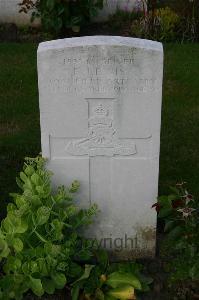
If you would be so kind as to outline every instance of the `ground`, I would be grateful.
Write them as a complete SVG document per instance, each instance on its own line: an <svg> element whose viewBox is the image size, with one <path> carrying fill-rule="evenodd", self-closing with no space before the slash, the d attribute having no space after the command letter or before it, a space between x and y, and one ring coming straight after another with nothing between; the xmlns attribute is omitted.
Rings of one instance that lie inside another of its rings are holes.
<svg viewBox="0 0 199 300"><path fill-rule="evenodd" d="M161 139L159 195L168 192L169 186L181 181L186 181L191 193L199 198L199 187L198 183L199 169L198 149L199 141L199 86L198 82L199 72L199 44L164 44L164 50L165 56L164 67L163 102ZM15 182L15 178L23 163L24 156L35 156L41 151L40 142L39 111L37 83L36 58L37 43L1 43L0 47L0 164L1 168L0 179L0 207L1 217L5 216L5 207L9 200L9 192L17 192L17 187ZM147 296L146 300L154 299L169 300L169 296L163 296L161 291L165 278L165 274L162 270L163 262L160 267L158 258L151 267L147 268L160 277L156 282L152 296ZM189 293L192 289L198 295L192 287L179 287L182 292L184 288L188 288L188 292L191 298L186 298L186 295L178 299L199 299ZM63 294L55 298L57 299L64 299ZM25 299L33 299L31 295ZM172 295L171 300L176 299Z"/></svg>

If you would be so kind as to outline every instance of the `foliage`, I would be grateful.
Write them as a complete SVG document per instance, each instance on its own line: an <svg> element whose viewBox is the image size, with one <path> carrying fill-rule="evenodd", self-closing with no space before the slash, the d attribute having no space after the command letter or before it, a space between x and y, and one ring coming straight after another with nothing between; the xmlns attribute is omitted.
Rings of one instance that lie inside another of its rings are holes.
<svg viewBox="0 0 199 300"><path fill-rule="evenodd" d="M189 41L193 42L198 40L199 34L199 1L197 0L177 0L179 1L173 0L165 0L165 5L169 5L179 16L180 18L180 22L178 28L178 32L179 40L183 42L184 41Z"/></svg>
<svg viewBox="0 0 199 300"><path fill-rule="evenodd" d="M91 223L92 216L96 214L97 209L95 205L91 206L88 210L84 210L78 209L73 200L73 194L77 192L80 184L75 180L69 188L59 187L57 192L53 193L51 189L50 180L51 173L45 169L45 159L38 157L34 159L27 158L19 178L17 178L17 182L22 191L20 194L12 194L15 203L9 203L7 207L7 217L1 222L0 235L0 259L2 262L4 275L0 278L0 299L22 299L24 293L30 289L39 297L45 293L54 294L55 289L61 289L71 280L82 272L82 268L76 261L84 259L88 259L92 256L90 243L79 237L78 230L83 226Z"/></svg>
<svg viewBox="0 0 199 300"><path fill-rule="evenodd" d="M113 31L117 31L126 26L127 26L135 20L140 19L138 18L142 16L142 13L138 11L130 11L132 12L121 10L122 9L117 9L115 13L113 15L109 16L108 24L110 25Z"/></svg>
<svg viewBox="0 0 199 300"><path fill-rule="evenodd" d="M167 234L167 238L164 244L164 250L172 256L172 260L171 271L172 271L171 280L184 280L186 279L199 280L199 224L198 220L199 214L199 204L187 190L184 181L171 190L173 193L167 196L160 196L157 203L153 205L157 210L159 218L164 220L165 224L164 230Z"/></svg>
<svg viewBox="0 0 199 300"><path fill-rule="evenodd" d="M96 253L97 259L97 265L88 265L85 267L85 271L83 275L72 284L72 300L78 300L81 294L82 299L89 300L97 300L132 299L136 299L136 295L139 295L140 293L149 291L149 285L154 281L150 278L145 276L141 273L143 267L139 264L134 262L119 263L115 263L109 264L108 257L106 252L102 250L98 250Z"/></svg>
<svg viewBox="0 0 199 300"><path fill-rule="evenodd" d="M68 0L35 0L37 1L31 0L24 0L19 4L21 7L20 12L25 12L32 11L32 20L40 16L44 30L58 34L65 30L67 28L72 28L73 31L79 31L80 26L87 24L90 20L90 18L96 16L99 9L102 9L103 5L103 0Z"/></svg>
<svg viewBox="0 0 199 300"><path fill-rule="evenodd" d="M131 33L134 35L161 41L171 41L175 39L176 35L176 29L179 22L179 18L177 14L172 10L168 7L164 8L160 8L153 11L149 11L149 13L144 16L136 21L132 23Z"/></svg>
<svg viewBox="0 0 199 300"><path fill-rule="evenodd" d="M159 38L157 39L166 41L169 40L173 40L175 36L175 29L179 21L179 18L177 14L168 7L164 8L162 8L158 9L155 13L155 22L157 22L156 27L157 25L157 33L155 33Z"/></svg>
<svg viewBox="0 0 199 300"><path fill-rule="evenodd" d="M148 0L149 1L142 0L138 0L137 3L146 3L146 6L142 5L143 9L138 11L136 8L136 1L135 3L135 7L133 12L123 12L130 15L134 13L134 17L131 22L126 18L125 26L129 25L129 29L128 31L130 35L138 37L161 41L171 42L176 40L181 42L188 41L195 42L193 41L198 41L199 35L199 1L195 0ZM110 17L114 20L119 16L117 12L114 17ZM116 20L113 24L113 27L115 23L117 24ZM147 5L148 10L145 9Z"/></svg>

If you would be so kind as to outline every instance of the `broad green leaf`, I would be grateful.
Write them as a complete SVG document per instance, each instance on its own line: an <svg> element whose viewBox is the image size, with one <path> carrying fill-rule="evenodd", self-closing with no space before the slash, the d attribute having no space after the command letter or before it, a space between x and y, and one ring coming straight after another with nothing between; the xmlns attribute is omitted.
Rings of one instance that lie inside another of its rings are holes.
<svg viewBox="0 0 199 300"><path fill-rule="evenodd" d="M65 287L63 286L65 286L67 281L65 275L62 273L55 273L51 275L52 278L54 282L55 286L57 289L61 289Z"/></svg>
<svg viewBox="0 0 199 300"><path fill-rule="evenodd" d="M8 203L7 208L7 212L12 212L16 211L17 208L16 208L15 204L11 203Z"/></svg>
<svg viewBox="0 0 199 300"><path fill-rule="evenodd" d="M40 185L42 186L36 186L36 191L38 192L39 196L43 198L47 198L49 195L51 191L51 190L50 186L44 185Z"/></svg>
<svg viewBox="0 0 199 300"><path fill-rule="evenodd" d="M15 232L18 233L23 233L27 231L28 227L27 223L25 221L21 220L20 224L18 225Z"/></svg>
<svg viewBox="0 0 199 300"><path fill-rule="evenodd" d="M175 221L170 220L168 221L167 221L164 228L164 232L167 232L174 228L176 223Z"/></svg>
<svg viewBox="0 0 199 300"><path fill-rule="evenodd" d="M128 285L123 285L123 286L113 289L108 292L107 293L108 296L111 296L117 299L123 300L123 299L125 300L136 299L134 292L134 288L132 286Z"/></svg>
<svg viewBox="0 0 199 300"><path fill-rule="evenodd" d="M16 252L21 252L23 249L23 243L21 239L19 238L15 238L13 241L13 246Z"/></svg>
<svg viewBox="0 0 199 300"><path fill-rule="evenodd" d="M37 191L39 195L43 196L45 193L43 184L42 186L38 185L40 186L36 186L36 191Z"/></svg>
<svg viewBox="0 0 199 300"><path fill-rule="evenodd" d="M78 284L74 286L73 286L71 290L71 294L72 300L78 300L79 298L79 294L80 286L79 288Z"/></svg>
<svg viewBox="0 0 199 300"><path fill-rule="evenodd" d="M34 232L37 236L43 243L47 243L47 241L39 232L35 230Z"/></svg>
<svg viewBox="0 0 199 300"><path fill-rule="evenodd" d="M56 270L59 271L63 272L68 271L68 262L64 261L63 261L59 263L58 264ZM71 272L69 273L70 275L70 277L72 277Z"/></svg>
<svg viewBox="0 0 199 300"><path fill-rule="evenodd" d="M85 269L83 275L72 284L73 285L77 284L76 283L88 278L89 277L92 270L92 269L96 266L92 265L85 264Z"/></svg>
<svg viewBox="0 0 199 300"><path fill-rule="evenodd" d="M24 188L23 187L23 183L17 176L16 181L16 182L19 188L23 190Z"/></svg>
<svg viewBox="0 0 199 300"><path fill-rule="evenodd" d="M25 183L27 183L28 179L28 178L24 172L20 172L20 176L21 180Z"/></svg>
<svg viewBox="0 0 199 300"><path fill-rule="evenodd" d="M168 196L168 200L171 206L172 206L172 201L180 198L178 197L180 196L173 194L172 194Z"/></svg>
<svg viewBox="0 0 199 300"><path fill-rule="evenodd" d="M35 195L32 195L30 199L32 204L35 206L40 206L42 203L39 196Z"/></svg>
<svg viewBox="0 0 199 300"><path fill-rule="evenodd" d="M50 208L49 208L45 206L41 206L37 211L37 217L36 221L38 225L42 225L46 223L48 220L50 216Z"/></svg>
<svg viewBox="0 0 199 300"><path fill-rule="evenodd" d="M28 165L24 170L25 174L29 176L31 176L35 171L33 167L34 166Z"/></svg>
<svg viewBox="0 0 199 300"><path fill-rule="evenodd" d="M51 267L53 270L55 268L57 264L57 260L51 256L49 254L46 258L46 261L49 267Z"/></svg>
<svg viewBox="0 0 199 300"><path fill-rule="evenodd" d="M62 230L64 225L65 224L57 219L54 219L51 223L51 225L53 229L53 233L54 239L59 240L61 240L63 237Z"/></svg>
<svg viewBox="0 0 199 300"><path fill-rule="evenodd" d="M89 9L89 13L90 17L94 17L97 16L98 10L96 7L92 7Z"/></svg>
<svg viewBox="0 0 199 300"><path fill-rule="evenodd" d="M10 213L7 216L2 222L4 228L7 233L25 233L23 232L27 231L28 227L27 223L20 218Z"/></svg>
<svg viewBox="0 0 199 300"><path fill-rule="evenodd" d="M44 290L41 282L41 279L37 279L30 276L30 286L34 294L35 294L39 297L40 297L44 294Z"/></svg>
<svg viewBox="0 0 199 300"><path fill-rule="evenodd" d="M1 237L0 242L0 257L4 258L8 256L10 252L10 250L9 250L7 242L3 239Z"/></svg>
<svg viewBox="0 0 199 300"><path fill-rule="evenodd" d="M31 177L31 181L33 182L35 186L40 186L42 183L42 181L39 175L35 173L33 173Z"/></svg>
<svg viewBox="0 0 199 300"><path fill-rule="evenodd" d="M12 223L12 221L11 223L8 217L6 217L2 222L3 229L8 233L14 233L14 227Z"/></svg>
<svg viewBox="0 0 199 300"><path fill-rule="evenodd" d="M83 270L81 266L74 262L71 262L69 266L69 271L70 277L76 278L82 274L82 270Z"/></svg>
<svg viewBox="0 0 199 300"><path fill-rule="evenodd" d="M86 249L84 249L77 254L77 255L80 260L82 260L86 261L90 259L93 255L91 251Z"/></svg>
<svg viewBox="0 0 199 300"><path fill-rule="evenodd" d="M158 197L158 203L164 208L172 208L172 203L171 199L167 196L162 196Z"/></svg>
<svg viewBox="0 0 199 300"><path fill-rule="evenodd" d="M65 12L65 6L60 4L59 5L59 6L57 10L57 14L60 16L61 15Z"/></svg>
<svg viewBox="0 0 199 300"><path fill-rule="evenodd" d="M163 218L167 217L173 213L173 209L169 207L164 207L162 208L161 208L158 214L158 218Z"/></svg>
<svg viewBox="0 0 199 300"><path fill-rule="evenodd" d="M172 240L175 240L182 236L183 232L183 228L180 226L176 226L175 228L168 233L168 238Z"/></svg>
<svg viewBox="0 0 199 300"><path fill-rule="evenodd" d="M55 285L53 280L51 279L44 278L43 280L42 278L42 284L44 289L46 293L51 294L51 295L54 294L55 290Z"/></svg>
<svg viewBox="0 0 199 300"><path fill-rule="evenodd" d="M40 272L39 267L36 261L30 261L29 265L29 269L31 272L32 273L39 273Z"/></svg>
<svg viewBox="0 0 199 300"><path fill-rule="evenodd" d="M17 196L15 201L18 208L19 208L24 205L26 204L26 200L23 195L19 195Z"/></svg>
<svg viewBox="0 0 199 300"><path fill-rule="evenodd" d="M22 272L26 275L28 275L30 272L29 268L29 264L27 261L23 263L22 268Z"/></svg>
<svg viewBox="0 0 199 300"><path fill-rule="evenodd" d="M44 245L44 249L45 253L50 255L52 251L52 243L48 241L48 243L47 241Z"/></svg>
<svg viewBox="0 0 199 300"><path fill-rule="evenodd" d="M6 264L4 266L4 272L8 273L8 272L12 271L13 272L19 272L19 270L21 267L21 261L20 259L10 255L7 260Z"/></svg>
<svg viewBox="0 0 199 300"><path fill-rule="evenodd" d="M45 258L38 258L36 261L39 269L39 273L44 276L47 276L48 274L48 270Z"/></svg>
<svg viewBox="0 0 199 300"><path fill-rule="evenodd" d="M108 255L107 251L106 251L103 249L98 249L96 253L97 259L99 264L104 268L106 268L108 264L109 258L108 260Z"/></svg>
<svg viewBox="0 0 199 300"><path fill-rule="evenodd" d="M138 278L132 274L128 273L116 272L109 274L106 284L112 287L113 288L115 288L121 285L130 285L134 287L136 289L141 290L141 284Z"/></svg>
<svg viewBox="0 0 199 300"><path fill-rule="evenodd" d="M114 268L112 272L109 273L115 272L113 271L118 271L124 273L128 273L136 275L136 274L140 274L141 271L143 267L139 264L135 262L127 262L125 263L115 263L115 269ZM111 267L114 266L114 264L111 264Z"/></svg>
<svg viewBox="0 0 199 300"><path fill-rule="evenodd" d="M178 188L174 187L169 187L170 190L179 196L180 193Z"/></svg>
<svg viewBox="0 0 199 300"><path fill-rule="evenodd" d="M47 0L46 3L46 5L50 12L51 11L54 9L55 4L55 0Z"/></svg>
<svg viewBox="0 0 199 300"><path fill-rule="evenodd" d="M199 280L199 261L197 262L196 260L196 262L191 269L190 268L189 274L192 280Z"/></svg>
<svg viewBox="0 0 199 300"><path fill-rule="evenodd" d="M1 285L1 287L4 289L2 290L9 291L10 289L10 288L13 284L13 276L9 274L10 275L4 276L2 276L0 281ZM4 299L3 297L3 300L7 300L9 299Z"/></svg>

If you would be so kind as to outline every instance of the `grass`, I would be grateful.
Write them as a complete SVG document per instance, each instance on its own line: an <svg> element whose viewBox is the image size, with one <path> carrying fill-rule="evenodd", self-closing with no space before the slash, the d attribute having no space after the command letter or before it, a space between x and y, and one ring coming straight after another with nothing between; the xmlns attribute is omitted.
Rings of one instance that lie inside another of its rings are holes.
<svg viewBox="0 0 199 300"><path fill-rule="evenodd" d="M40 151L39 105L38 104L37 78L36 61L36 45L30 44L0 44L0 205L1 215L4 215L6 205L9 200L8 194L17 190L15 178L22 166L24 157L27 156L36 156Z"/></svg>
<svg viewBox="0 0 199 300"><path fill-rule="evenodd" d="M199 44L169 44L165 46L165 60L162 119L159 192L161 194L167 192L169 185L173 185L178 181L186 181L192 193L199 197L199 186L198 182L199 176L199 97ZM40 144L39 112L37 82L36 61L36 50L37 46L34 44L14 44L4 43L0 45L0 201L1 217L5 212L5 207L9 199L9 193L17 190L15 178L23 163L24 156L35 156L41 151Z"/></svg>
<svg viewBox="0 0 199 300"><path fill-rule="evenodd" d="M161 137L160 170L159 194L168 191L168 186L174 184L178 181L187 181L187 186L196 197L199 197L199 84L198 80L199 76L199 44L169 44L164 47L165 51L164 77L163 94L162 124Z"/></svg>

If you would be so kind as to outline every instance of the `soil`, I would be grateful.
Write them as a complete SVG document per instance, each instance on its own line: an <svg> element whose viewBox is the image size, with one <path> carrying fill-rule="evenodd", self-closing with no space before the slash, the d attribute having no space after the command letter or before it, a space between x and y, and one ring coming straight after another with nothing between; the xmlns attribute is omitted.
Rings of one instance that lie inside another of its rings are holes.
<svg viewBox="0 0 199 300"><path fill-rule="evenodd" d="M39 28L35 28L29 27L19 28L14 24L0 24L0 42L35 42L39 43L39 42L47 40L56 39L52 34L43 33ZM111 26L112 25L108 22L104 23L94 23L90 25L86 26L76 33L69 29L63 32L58 38L65 38L82 36L97 35L112 35L129 36L130 34L127 28L130 27L128 24L123 24L119 30Z"/></svg>

